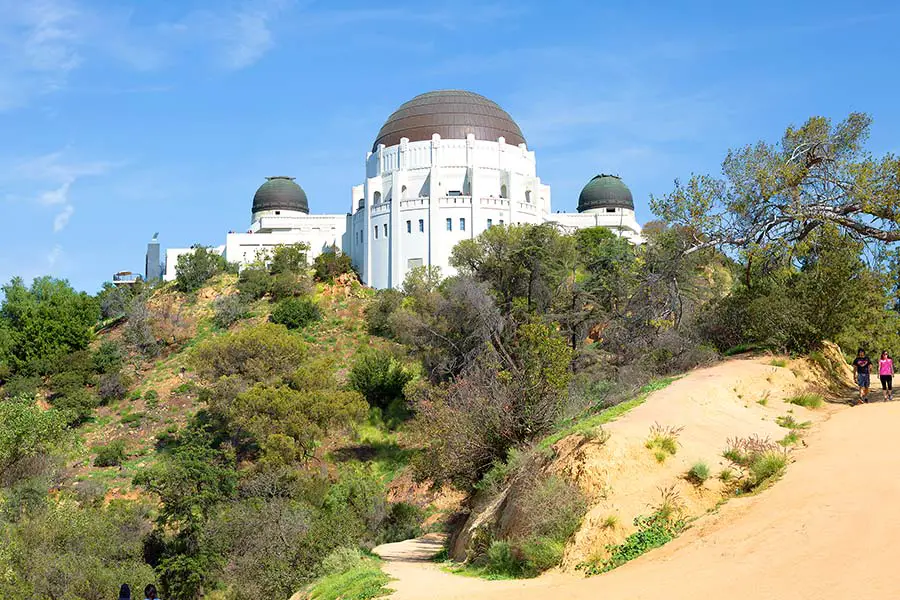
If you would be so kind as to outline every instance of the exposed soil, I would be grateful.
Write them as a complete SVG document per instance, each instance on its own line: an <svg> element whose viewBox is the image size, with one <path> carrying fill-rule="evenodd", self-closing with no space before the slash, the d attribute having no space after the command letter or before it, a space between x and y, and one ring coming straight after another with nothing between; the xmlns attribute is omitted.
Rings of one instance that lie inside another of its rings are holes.
<svg viewBox="0 0 900 600"><path fill-rule="evenodd" d="M561 598L672 599L704 597L834 599L900 597L900 585L891 568L900 548L900 512L876 509L900 499L900 480L894 476L900 461L894 442L900 422L900 404L875 404L853 408L834 403L814 411L786 405L780 398L803 390L818 379L814 369L807 364L772 365L764 358L731 361L695 372L650 397L647 402L608 426L612 435L604 447L607 462L618 457L617 465L587 461L584 470L600 480L615 480L616 505L604 506L610 496L596 505L588 518L597 519L611 510L646 513L646 480L669 482L697 459L707 459L712 468L717 458L707 454L711 448L723 449L725 438L737 435L783 435L784 431L771 421L791 409L795 418L814 421L781 481L759 495L729 500L723 507L697 519L689 530L673 542L607 574L586 579L574 573L552 573L533 580L493 582L446 574L434 563L423 561L434 545L405 542L387 549L385 570L398 580L391 583L396 600L423 598L443 600L468 598L527 599ZM684 427L679 452L662 466L645 461L643 444L648 426L656 422ZM584 555L603 541L589 521L569 552ZM760 387L771 392L765 406L758 404ZM611 446L615 438L638 441Z"/></svg>

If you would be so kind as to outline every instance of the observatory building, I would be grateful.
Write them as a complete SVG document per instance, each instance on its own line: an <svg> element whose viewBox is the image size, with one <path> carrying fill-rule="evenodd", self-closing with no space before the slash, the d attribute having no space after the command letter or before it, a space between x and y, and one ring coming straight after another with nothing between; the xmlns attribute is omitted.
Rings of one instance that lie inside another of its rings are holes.
<svg viewBox="0 0 900 600"><path fill-rule="evenodd" d="M225 244L217 248L229 262L247 265L277 245L305 242L311 246L310 259L334 247L349 255L364 284L377 288L399 287L410 269L424 265L439 266L444 276L455 273L448 263L452 248L461 240L473 238L492 226L554 222L567 229L604 226L635 243L641 243L641 229L636 220L632 194L620 178L610 175L598 175L589 181L580 194L577 213L552 213L550 187L537 176L536 159L517 123L499 105L484 97L468 91L446 90L424 93L401 105L383 124L366 156L364 182L352 187L349 213L337 215L310 215L307 195L291 176L268 177L253 197L251 224L247 232L227 234ZM191 248L167 249L164 279L174 279L177 258Z"/></svg>

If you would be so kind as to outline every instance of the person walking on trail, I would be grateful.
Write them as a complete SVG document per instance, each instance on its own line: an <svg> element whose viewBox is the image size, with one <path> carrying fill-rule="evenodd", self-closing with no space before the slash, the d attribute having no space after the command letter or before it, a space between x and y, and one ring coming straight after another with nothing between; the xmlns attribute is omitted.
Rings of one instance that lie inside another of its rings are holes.
<svg viewBox="0 0 900 600"><path fill-rule="evenodd" d="M119 596L119 600L132 600L130 588L128 584L122 584L120 588Z"/></svg>
<svg viewBox="0 0 900 600"><path fill-rule="evenodd" d="M861 348L857 352L857 357L853 362L855 372L859 389L859 401L862 403L868 403L868 398L870 383L870 375L871 361L866 354L865 350Z"/></svg>
<svg viewBox="0 0 900 600"><path fill-rule="evenodd" d="M159 600L159 596L158 596L156 587L152 584L148 584L145 588L144 592L145 600Z"/></svg>
<svg viewBox="0 0 900 600"><path fill-rule="evenodd" d="M882 352L879 362L879 374L883 392L884 401L892 401L892 381L894 373L894 368L893 361L886 350Z"/></svg>

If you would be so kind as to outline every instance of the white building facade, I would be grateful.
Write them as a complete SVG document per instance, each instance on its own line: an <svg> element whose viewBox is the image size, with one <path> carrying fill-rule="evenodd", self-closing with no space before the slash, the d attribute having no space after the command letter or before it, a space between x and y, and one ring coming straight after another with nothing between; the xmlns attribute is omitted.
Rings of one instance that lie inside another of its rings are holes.
<svg viewBox="0 0 900 600"><path fill-rule="evenodd" d="M567 230L604 225L635 243L642 242L629 189L615 176L596 176L581 193L578 213L551 213L551 189L538 178L535 153L529 149L517 124L496 103L471 92L449 90L425 93L402 105L384 124L366 158L365 182L352 188L350 213L343 215L310 215L305 192L290 177L271 177L254 195L251 225L247 232L227 234L226 243L217 249L230 262L247 265L279 244L309 243L311 259L333 247L349 255L363 283L375 288L400 287L408 271L419 266L437 266L445 276L455 273L448 263L454 245L465 239L471 239L493 226L555 222ZM191 249L169 249L166 253L165 280L174 279L177 257Z"/></svg>

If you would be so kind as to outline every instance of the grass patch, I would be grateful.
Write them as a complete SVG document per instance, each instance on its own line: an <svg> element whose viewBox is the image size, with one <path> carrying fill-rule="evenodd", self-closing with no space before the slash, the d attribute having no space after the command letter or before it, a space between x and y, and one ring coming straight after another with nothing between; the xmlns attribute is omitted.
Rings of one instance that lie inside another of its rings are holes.
<svg viewBox="0 0 900 600"><path fill-rule="evenodd" d="M748 438L733 438L728 441L729 445L723 455L740 473L740 484L737 491L747 493L764 489L782 475L787 464L787 455L785 450L777 444L773 444L769 440L756 437Z"/></svg>
<svg viewBox="0 0 900 600"><path fill-rule="evenodd" d="M686 474L686 479L698 487L704 484L710 475L710 471L708 465L703 462L696 462Z"/></svg>
<svg viewBox="0 0 900 600"><path fill-rule="evenodd" d="M735 474L731 469L726 468L720 471L718 478L721 482L726 484L734 480Z"/></svg>
<svg viewBox="0 0 900 600"><path fill-rule="evenodd" d="M596 435L595 430L602 425L613 421L644 402L651 393L663 389L680 377L667 377L654 380L639 389L636 397L632 399L602 410L599 412L563 426L561 429L540 441L537 445L539 449L546 449L568 436L577 434L584 435Z"/></svg>
<svg viewBox="0 0 900 600"><path fill-rule="evenodd" d="M103 467L120 466L127 458L124 441L118 440L110 443L104 446L99 446L94 449L96 454L94 461L94 466L99 467Z"/></svg>
<svg viewBox="0 0 900 600"><path fill-rule="evenodd" d="M121 417L121 423L128 426L132 428L136 428L140 427L142 421L146 413L140 412L134 413L129 413Z"/></svg>
<svg viewBox="0 0 900 600"><path fill-rule="evenodd" d="M615 515L608 515L603 521L601 527L604 529L616 529L619 524L619 518Z"/></svg>
<svg viewBox="0 0 900 600"><path fill-rule="evenodd" d="M608 557L604 559L596 559L579 564L576 568L585 572L587 576L608 572L638 557L651 550L664 545L679 535L687 526L687 522L682 513L677 495L671 487L669 490L662 490L663 500L661 504L651 515L636 517L634 521L637 531L628 536L621 544L607 546Z"/></svg>
<svg viewBox="0 0 900 600"><path fill-rule="evenodd" d="M379 567L377 562L373 559L366 559L361 565L344 572L325 576L312 586L308 594L309 600L368 600L385 596L392 592L386 586L390 579Z"/></svg>
<svg viewBox="0 0 900 600"><path fill-rule="evenodd" d="M822 395L813 393L808 393L791 397L786 399L785 402L811 409L818 409L823 405L824 399Z"/></svg>
<svg viewBox="0 0 900 600"><path fill-rule="evenodd" d="M795 430L791 430L785 437L778 441L778 444L785 447L796 445L799 443L801 438L799 433Z"/></svg>
<svg viewBox="0 0 900 600"><path fill-rule="evenodd" d="M678 444L677 438L683 428L679 427L663 426L655 423L651 428L649 437L645 443L646 448L652 450L657 461L661 463L665 461L668 456L677 454Z"/></svg>
<svg viewBox="0 0 900 600"><path fill-rule="evenodd" d="M770 362L769 364L774 367L783 368L787 366L788 362L786 359L780 358L773 358Z"/></svg>
<svg viewBox="0 0 900 600"><path fill-rule="evenodd" d="M807 429L812 425L812 421L799 422L791 415L784 415L776 417L776 422L779 426L793 430L800 430Z"/></svg>

